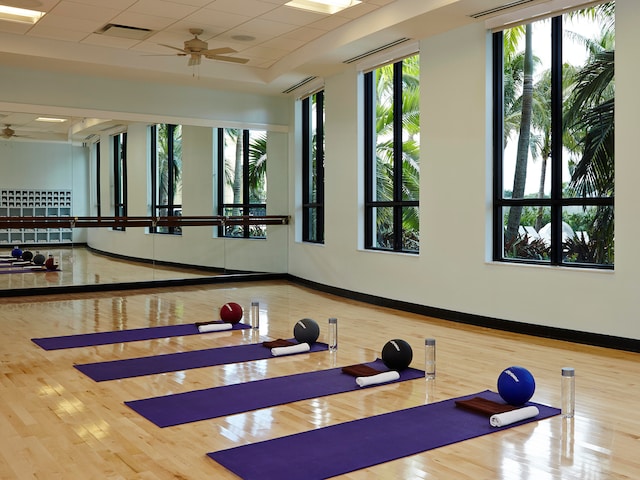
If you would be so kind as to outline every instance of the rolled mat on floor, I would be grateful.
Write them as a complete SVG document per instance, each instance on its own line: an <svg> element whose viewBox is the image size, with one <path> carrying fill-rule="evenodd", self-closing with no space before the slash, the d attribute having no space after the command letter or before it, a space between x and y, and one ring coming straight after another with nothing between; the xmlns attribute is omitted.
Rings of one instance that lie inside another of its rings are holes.
<svg viewBox="0 0 640 480"><path fill-rule="evenodd" d="M196 324L190 323L184 324L161 326L90 333L62 336L35 338L30 339L37 345L46 350L52 350L103 345L136 341L200 334ZM250 325L239 323L233 325L232 330L249 329Z"/></svg>
<svg viewBox="0 0 640 480"><path fill-rule="evenodd" d="M264 347L262 343L222 347L127 359L74 365L77 369L97 382L113 380L199 368L220 365L274 358L269 348ZM312 353L327 350L327 343L316 342L308 350Z"/></svg>
<svg viewBox="0 0 640 480"><path fill-rule="evenodd" d="M536 406L540 415L506 427L496 428L491 426L485 416L460 408L456 408L455 401L480 396L497 402L499 394L486 390L472 395L397 411L260 442L254 443L206 454L211 458L244 480L320 480L354 471L495 432L521 424L539 420L560 414L559 409L529 402L526 406Z"/></svg>
<svg viewBox="0 0 640 480"><path fill-rule="evenodd" d="M293 402L362 389L355 382L353 377L342 373L341 368L334 368L325 370L247 382L164 396L124 402L131 408L159 427L166 427L246 412ZM420 378L424 376L424 371L408 368L400 372L400 378L390 383ZM380 359L369 365L381 371L388 370Z"/></svg>

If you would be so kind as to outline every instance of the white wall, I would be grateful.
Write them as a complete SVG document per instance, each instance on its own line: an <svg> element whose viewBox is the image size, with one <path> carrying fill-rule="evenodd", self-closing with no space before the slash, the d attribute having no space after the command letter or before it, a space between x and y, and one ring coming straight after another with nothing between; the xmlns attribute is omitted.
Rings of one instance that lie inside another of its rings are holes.
<svg viewBox="0 0 640 480"><path fill-rule="evenodd" d="M8 188L42 190L72 190L72 215L77 216L84 216L89 215L89 204L88 200L89 184L88 180L89 164L89 153L87 148L66 143L31 142L13 139L9 140L0 140L0 188ZM74 233L74 242L86 242L85 231L79 230Z"/></svg>
<svg viewBox="0 0 640 480"><path fill-rule="evenodd" d="M640 258L636 251L640 230L636 215L636 179L640 178L640 164L636 157L637 115L640 99L634 87L639 68L634 56L639 40L640 5L620 0L617 4L616 44L616 271L604 271L497 263L490 261L491 234L490 229L491 186L489 68L490 62L489 35L481 23L421 40L421 250L418 256L362 251L361 230L361 133L358 128L358 73L354 70L325 80L326 131L326 233L324 246L301 244L290 231L289 273L309 280L350 290L444 309L533 324L640 339L640 324L635 318L640 306L638 297ZM295 174L299 176L299 155L293 152Z"/></svg>

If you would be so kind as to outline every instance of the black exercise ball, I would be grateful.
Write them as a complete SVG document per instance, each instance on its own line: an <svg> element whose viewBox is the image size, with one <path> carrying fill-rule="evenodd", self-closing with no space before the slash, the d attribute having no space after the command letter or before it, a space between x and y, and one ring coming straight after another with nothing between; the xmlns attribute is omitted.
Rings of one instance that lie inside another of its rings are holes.
<svg viewBox="0 0 640 480"><path fill-rule="evenodd" d="M320 328L316 321L308 318L304 318L295 323L294 330L294 336L296 340L300 343L307 343L310 345L316 342L319 336L320 332Z"/></svg>
<svg viewBox="0 0 640 480"><path fill-rule="evenodd" d="M404 370L409 366L413 357L412 347L405 341L401 339L394 339L387 342L382 349L382 359L384 364L391 370Z"/></svg>

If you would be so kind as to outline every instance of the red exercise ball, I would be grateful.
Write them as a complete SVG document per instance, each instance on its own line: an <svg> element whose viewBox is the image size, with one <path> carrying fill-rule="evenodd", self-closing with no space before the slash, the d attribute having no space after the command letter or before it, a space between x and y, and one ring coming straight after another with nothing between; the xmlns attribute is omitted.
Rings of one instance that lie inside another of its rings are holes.
<svg viewBox="0 0 640 480"><path fill-rule="evenodd" d="M221 307L220 312L220 318L225 322L234 324L239 323L243 316L243 310L242 306L237 303L233 302L228 302Z"/></svg>
<svg viewBox="0 0 640 480"><path fill-rule="evenodd" d="M53 256L49 256L49 257L44 263L44 267L45 265L46 269L52 271L57 270L58 266L59 265L55 264L55 261Z"/></svg>

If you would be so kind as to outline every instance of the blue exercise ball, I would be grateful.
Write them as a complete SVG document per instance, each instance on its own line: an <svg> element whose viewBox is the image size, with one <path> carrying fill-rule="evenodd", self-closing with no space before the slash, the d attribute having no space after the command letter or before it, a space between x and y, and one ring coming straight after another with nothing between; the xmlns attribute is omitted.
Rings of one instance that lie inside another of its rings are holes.
<svg viewBox="0 0 640 480"><path fill-rule="evenodd" d="M511 366L501 372L498 378L497 385L498 391L501 397L509 404L515 406L522 406L531 399L535 391L535 381L533 376L530 371L523 367L519 366Z"/></svg>
<svg viewBox="0 0 640 480"><path fill-rule="evenodd" d="M17 259L21 257L23 253L23 251L17 246L13 248L13 249L11 252L11 256Z"/></svg>

